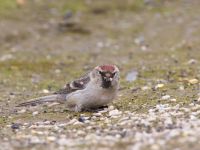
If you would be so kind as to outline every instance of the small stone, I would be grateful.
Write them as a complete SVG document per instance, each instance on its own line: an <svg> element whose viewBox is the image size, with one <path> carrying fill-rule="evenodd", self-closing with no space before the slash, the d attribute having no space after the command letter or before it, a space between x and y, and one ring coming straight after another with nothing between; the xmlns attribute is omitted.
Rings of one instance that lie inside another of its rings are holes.
<svg viewBox="0 0 200 150"><path fill-rule="evenodd" d="M31 114L34 116L35 116L39 114L39 113L40 112L36 111Z"/></svg>
<svg viewBox="0 0 200 150"><path fill-rule="evenodd" d="M116 134L115 137L117 138L121 138L121 135L120 134Z"/></svg>
<svg viewBox="0 0 200 150"><path fill-rule="evenodd" d="M157 144L153 144L152 146L151 144L151 149L154 150L159 150L160 148L161 147Z"/></svg>
<svg viewBox="0 0 200 150"><path fill-rule="evenodd" d="M126 75L126 80L129 82L135 81L137 79L138 73L138 72L134 70L130 72Z"/></svg>
<svg viewBox="0 0 200 150"><path fill-rule="evenodd" d="M77 135L82 136L80 135L85 135L87 133L83 132L85 131L79 130L77 131Z"/></svg>
<svg viewBox="0 0 200 150"><path fill-rule="evenodd" d="M168 125L172 125L173 123L172 119L170 118L166 118L164 122L164 124L168 126Z"/></svg>
<svg viewBox="0 0 200 150"><path fill-rule="evenodd" d="M104 47L104 43L100 41L98 42L97 43L97 47L102 48Z"/></svg>
<svg viewBox="0 0 200 150"><path fill-rule="evenodd" d="M185 89L184 86L180 86L179 89L180 91L181 89L181 91Z"/></svg>
<svg viewBox="0 0 200 150"><path fill-rule="evenodd" d="M93 113L93 116L99 117L103 115L102 114L98 112L99 113Z"/></svg>
<svg viewBox="0 0 200 150"><path fill-rule="evenodd" d="M60 139L56 142L60 145L64 145L63 146L67 145L68 146L72 145L73 142L72 141L65 138L62 138Z"/></svg>
<svg viewBox="0 0 200 150"><path fill-rule="evenodd" d="M98 118L96 116L92 116L91 119L92 120L96 120Z"/></svg>
<svg viewBox="0 0 200 150"><path fill-rule="evenodd" d="M142 51L147 51L148 49L149 48L145 45L141 46L141 48Z"/></svg>
<svg viewBox="0 0 200 150"><path fill-rule="evenodd" d="M108 108L104 108L104 109L99 111L99 113L104 113L108 112Z"/></svg>
<svg viewBox="0 0 200 150"><path fill-rule="evenodd" d="M20 128L20 124L18 123L13 123L11 126L11 128L15 130Z"/></svg>
<svg viewBox="0 0 200 150"><path fill-rule="evenodd" d="M43 143L42 139L41 141L37 136L32 136L30 139L30 143L36 144L41 143Z"/></svg>
<svg viewBox="0 0 200 150"><path fill-rule="evenodd" d="M4 55L0 57L0 61L6 61L14 58L15 57L11 54L8 54Z"/></svg>
<svg viewBox="0 0 200 150"><path fill-rule="evenodd" d="M85 118L84 117L80 117L79 116L78 121L84 123L85 122Z"/></svg>
<svg viewBox="0 0 200 150"><path fill-rule="evenodd" d="M116 109L115 110L111 110L109 113L109 116L118 116L122 114L122 112Z"/></svg>
<svg viewBox="0 0 200 150"><path fill-rule="evenodd" d="M196 116L192 115L190 115L190 119L192 120L196 120L198 118Z"/></svg>
<svg viewBox="0 0 200 150"><path fill-rule="evenodd" d="M108 110L114 110L114 105L113 107L112 105L108 107Z"/></svg>
<svg viewBox="0 0 200 150"><path fill-rule="evenodd" d="M26 109L21 109L23 110L20 110L16 113L21 114L26 112Z"/></svg>
<svg viewBox="0 0 200 150"><path fill-rule="evenodd" d="M196 79L190 79L188 82L191 84L197 84L199 81Z"/></svg>
<svg viewBox="0 0 200 150"><path fill-rule="evenodd" d="M85 123L87 124L90 123L90 120L85 120L84 124Z"/></svg>
<svg viewBox="0 0 200 150"><path fill-rule="evenodd" d="M51 142L51 141L55 141L56 139L57 138L53 136L49 136L48 135L47 140Z"/></svg>
<svg viewBox="0 0 200 150"><path fill-rule="evenodd" d="M60 74L61 72L61 70L60 69L56 69L55 72L56 74Z"/></svg>
<svg viewBox="0 0 200 150"><path fill-rule="evenodd" d="M197 62L198 61L194 59L190 59L188 62L188 64L196 64Z"/></svg>
<svg viewBox="0 0 200 150"><path fill-rule="evenodd" d="M49 92L49 90L45 89L43 89L42 93L48 94Z"/></svg>
<svg viewBox="0 0 200 150"><path fill-rule="evenodd" d="M170 99L170 102L174 102L178 101L174 98Z"/></svg>
<svg viewBox="0 0 200 150"><path fill-rule="evenodd" d="M52 107L56 105L57 105L61 104L57 102L52 102L54 103L51 103L46 106L51 107Z"/></svg>
<svg viewBox="0 0 200 150"><path fill-rule="evenodd" d="M67 124L73 124L78 121L76 120L78 119L74 119L70 120L71 121Z"/></svg>
<svg viewBox="0 0 200 150"><path fill-rule="evenodd" d="M90 126L87 126L86 129L88 130L90 130L94 127Z"/></svg>
<svg viewBox="0 0 200 150"><path fill-rule="evenodd" d="M155 89L163 88L164 86L164 84L157 84L155 87Z"/></svg>
<svg viewBox="0 0 200 150"><path fill-rule="evenodd" d="M163 100L167 100L170 99L170 95L164 95L164 97L163 95L161 99Z"/></svg>
<svg viewBox="0 0 200 150"><path fill-rule="evenodd" d="M134 39L134 43L138 45L142 45L145 41L145 40L144 36L140 36Z"/></svg>
<svg viewBox="0 0 200 150"><path fill-rule="evenodd" d="M143 91L148 90L151 88L147 86L145 86L141 88Z"/></svg>
<svg viewBox="0 0 200 150"><path fill-rule="evenodd" d="M76 122L74 122L73 125L82 125L83 123L78 121Z"/></svg>

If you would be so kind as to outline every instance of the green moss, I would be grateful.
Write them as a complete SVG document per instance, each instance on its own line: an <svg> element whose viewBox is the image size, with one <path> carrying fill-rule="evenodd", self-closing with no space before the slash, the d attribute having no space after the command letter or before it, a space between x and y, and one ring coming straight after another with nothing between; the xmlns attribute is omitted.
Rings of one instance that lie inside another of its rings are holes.
<svg viewBox="0 0 200 150"><path fill-rule="evenodd" d="M48 61L44 61L42 60L38 62L22 61L18 60L15 60L7 62L2 62L0 63L0 67L2 70L5 69L6 73L12 73L12 71L26 71L24 70L29 71L31 71L36 72L34 71L42 72L46 72L50 70L53 66L54 64L52 62Z"/></svg>
<svg viewBox="0 0 200 150"><path fill-rule="evenodd" d="M0 125L4 125L2 124L6 123L6 118L4 117L0 117Z"/></svg>
<svg viewBox="0 0 200 150"><path fill-rule="evenodd" d="M88 8L86 8L86 3L85 5L84 1L80 0L75 0L77 1L68 1L63 7L64 10L70 10L75 12L80 11L84 11Z"/></svg>
<svg viewBox="0 0 200 150"><path fill-rule="evenodd" d="M17 8L16 0L0 0L0 16L4 16L8 14L11 14L13 11L14 10Z"/></svg>

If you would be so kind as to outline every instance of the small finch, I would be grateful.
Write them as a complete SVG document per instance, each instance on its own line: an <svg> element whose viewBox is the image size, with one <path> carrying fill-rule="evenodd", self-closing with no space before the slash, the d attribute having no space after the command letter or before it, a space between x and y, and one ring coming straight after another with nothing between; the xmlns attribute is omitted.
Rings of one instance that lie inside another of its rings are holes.
<svg viewBox="0 0 200 150"><path fill-rule="evenodd" d="M52 95L31 99L30 101L19 104L18 107L22 106L26 106L30 105L34 106L37 104L41 104L47 102L54 102L65 103L67 107L68 110L78 112L86 110L95 109L106 105L111 102L116 98L119 86L119 70L117 66L113 65L101 65L96 67L91 71L84 76L71 82L67 84L63 88L56 92Z"/></svg>

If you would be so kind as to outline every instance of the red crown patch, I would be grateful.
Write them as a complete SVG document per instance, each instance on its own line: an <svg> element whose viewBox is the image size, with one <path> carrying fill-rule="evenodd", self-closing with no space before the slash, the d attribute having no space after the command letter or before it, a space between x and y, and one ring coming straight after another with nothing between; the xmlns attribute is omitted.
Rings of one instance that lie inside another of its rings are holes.
<svg viewBox="0 0 200 150"><path fill-rule="evenodd" d="M104 65L100 66L101 70L106 71L113 72L115 69L116 68L112 65Z"/></svg>

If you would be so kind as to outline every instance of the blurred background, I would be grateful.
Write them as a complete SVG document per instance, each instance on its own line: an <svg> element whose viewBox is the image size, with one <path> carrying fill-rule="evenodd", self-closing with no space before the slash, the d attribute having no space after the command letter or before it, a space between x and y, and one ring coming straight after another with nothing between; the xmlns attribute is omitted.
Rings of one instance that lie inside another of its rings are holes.
<svg viewBox="0 0 200 150"><path fill-rule="evenodd" d="M159 102L162 96L169 95L175 99L173 104L186 105L194 100L198 99L200 71L199 65L200 53L200 14L200 0L90 0L0 0L0 105L0 114L7 117L0 118L1 125L13 122L21 118L27 121L31 121L25 114L16 117L12 116L10 120L8 114L9 110L18 103L30 98L50 93L60 88L67 82L78 77L88 71L95 66L100 64L111 63L119 66L121 73L121 83L119 101L113 104L116 107L121 110L128 110L136 112L144 112L158 103L166 103L166 101ZM46 117L52 118L52 114L40 114L39 120L44 119ZM64 113L59 119L63 119Z"/></svg>
<svg viewBox="0 0 200 150"><path fill-rule="evenodd" d="M45 74L45 80L50 76L53 77L50 82L56 81L55 72L59 75L60 82L72 78L98 64L107 63L113 63L118 65L122 70L122 75L125 75L131 69L148 72L149 70L157 68L158 72L176 64L175 62L184 59L185 61L196 58L199 51L199 20L199 0L194 0L190 1L184 0L127 0L123 1L119 0L104 0L100 1L90 0L10 0L0 0L0 27L1 31L0 38L0 61L2 76L7 78L12 78L14 73L15 77L7 82L11 85L18 84L12 81L26 79L31 77L35 77L38 72L41 76ZM31 82L31 79L25 82ZM45 81L41 80L39 84Z"/></svg>

